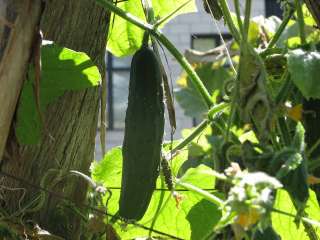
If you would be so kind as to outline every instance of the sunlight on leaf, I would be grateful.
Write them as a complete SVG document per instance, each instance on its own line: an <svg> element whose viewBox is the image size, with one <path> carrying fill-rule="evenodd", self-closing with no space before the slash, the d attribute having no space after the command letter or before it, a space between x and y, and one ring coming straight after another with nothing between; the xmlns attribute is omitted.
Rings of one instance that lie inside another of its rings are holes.
<svg viewBox="0 0 320 240"><path fill-rule="evenodd" d="M110 26L110 30L107 45L107 49L114 55L118 57L122 57L130 55L134 53L138 49L139 49L142 43L143 35L144 31L138 27L121 18L122 17L112 15L111 20L114 17L114 21L110 20L115 24ZM185 0L152 0L155 16L164 17L171 13L184 3L187 1ZM128 1L124 1L116 5L123 10L135 16L146 22L143 10L140 0L132 0ZM195 1L192 1L184 7L180 11L173 15L173 17L184 13L188 13L196 11Z"/></svg>
<svg viewBox="0 0 320 240"><path fill-rule="evenodd" d="M182 200L177 208L174 198L169 191L165 191L164 200L160 214L154 227L157 230L185 239L201 239L207 235L221 217L221 211L214 205L203 200L202 197L189 191L179 191L182 197ZM121 173L122 159L121 148L117 147L110 150L106 155L102 161L94 163L91 168L94 181L102 183L106 187L121 187ZM189 169L184 180L195 184L204 188L212 188L214 184L214 176L209 173L213 170L203 165L196 168ZM118 222L114 227L120 235L122 239L130 239L138 237L144 237L148 235L148 231L130 224L124 230ZM151 202L145 215L139 222L145 226L150 227L153 218L159 202L161 191L156 190L153 195ZM112 195L107 207L109 213L114 214L118 211L118 202L120 194L120 189L111 189ZM187 154L182 153L173 160L172 164L173 174L176 175L181 165L187 158ZM206 219L206 228L200 229L199 219ZM158 179L157 185L158 189L161 186L160 179ZM106 201L108 196L104 197Z"/></svg>
<svg viewBox="0 0 320 240"><path fill-rule="evenodd" d="M41 58L42 64L42 68L40 84L40 106L42 114L45 119L45 110L47 105L55 101L59 97L63 95L68 90L82 90L91 87L98 86L100 83L101 77L98 69L86 54L81 52L77 52L70 49L64 48L54 44L48 44L42 47L42 54ZM42 128L41 130L41 122L36 109L35 98L35 94L33 89L33 85L35 80L34 70L31 68L28 74L28 78L24 83L20 99L20 103L17 112L17 121L16 132L18 140L22 144L36 144L40 141Z"/></svg>
<svg viewBox="0 0 320 240"><path fill-rule="evenodd" d="M281 235L282 239L290 239L309 240L309 239L305 232L302 224L301 223L299 229L294 221L294 218L277 213L272 213L272 220L274 228L277 232ZM283 190L277 191L276 201L274 207L275 208L293 214L297 214L288 194ZM310 190L310 197L307 203L306 211L310 218L319 221L320 219L320 209L314 192ZM320 234L320 230L318 228L316 233Z"/></svg>

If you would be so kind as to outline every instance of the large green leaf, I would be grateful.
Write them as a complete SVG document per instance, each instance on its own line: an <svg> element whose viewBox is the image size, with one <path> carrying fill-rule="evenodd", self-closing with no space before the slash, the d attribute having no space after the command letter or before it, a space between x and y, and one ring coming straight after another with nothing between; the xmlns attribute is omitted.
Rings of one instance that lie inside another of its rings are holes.
<svg viewBox="0 0 320 240"><path fill-rule="evenodd" d="M132 24L118 16L112 15L109 37L107 44L107 49L114 55L120 57L127 56L132 54L138 49L139 49L142 43L143 35L144 31ZM188 0L152 0L153 7L156 17L162 18L175 11L179 7ZM131 0L129 1L124 1L116 5L123 10L146 22L141 2L141 0ZM196 11L196 8L194 0L192 1L172 16L171 18L179 14L192 12Z"/></svg>
<svg viewBox="0 0 320 240"><path fill-rule="evenodd" d="M40 102L42 115L45 117L45 110L47 105L55 101L58 97L62 95L68 90L80 90L99 85L101 77L98 69L86 54L81 52L77 52L54 44L49 44L42 47L42 54L41 58L42 62L42 68L40 86ZM17 113L17 121L16 132L18 140L22 144L36 144L39 142L42 128L40 118L36 107L35 94L33 89L35 78L33 69L29 69L28 78L24 83L20 99L19 107Z"/></svg>
<svg viewBox="0 0 320 240"><path fill-rule="evenodd" d="M273 226L277 233L281 235L281 238L285 240L290 239L308 240L309 239L305 232L302 224L301 223L299 229L295 223L294 218L278 213L272 213L272 220ZM283 190L278 190L276 200L274 207L275 208L288 213L297 214L288 194ZM310 197L307 203L306 211L310 218L319 221L320 219L320 209L315 195L313 191L310 191ZM320 230L318 228L316 233L320 234ZM297 184L297 188L299 187Z"/></svg>
<svg viewBox="0 0 320 240"><path fill-rule="evenodd" d="M320 98L319 70L320 68L320 53L313 51L305 51L301 49L296 49L288 53L288 69L291 75L291 79L301 92L305 98L309 99L310 98Z"/></svg>
<svg viewBox="0 0 320 240"><path fill-rule="evenodd" d="M151 202L145 215L138 223L148 227L150 227L162 193L164 200L159 216L154 227L156 230L176 236L185 239L202 239L210 232L221 217L221 211L215 206L203 200L201 196L189 191L178 191L182 196L182 200L178 206L176 202L169 191L164 191L156 190L153 195ZM108 152L104 159L99 162L95 162L92 167L92 176L95 181L101 182L107 187L121 187L121 177L122 159L121 148L117 147ZM211 169L202 165L195 169L193 168L187 171L183 180L189 183L194 184L203 188L212 188L214 181L213 175L209 173ZM138 237L147 237L148 231L130 223L124 230L122 225L117 223L114 225L122 239L132 239ZM120 193L120 189L111 189L112 195L107 207L109 213L114 214L117 212ZM182 153L173 159L172 166L173 174L176 175L181 165L187 158L187 153ZM159 177L157 184L158 190L161 186L161 182ZM205 220L205 225L200 224L199 219ZM153 236L159 236L159 234L154 233Z"/></svg>

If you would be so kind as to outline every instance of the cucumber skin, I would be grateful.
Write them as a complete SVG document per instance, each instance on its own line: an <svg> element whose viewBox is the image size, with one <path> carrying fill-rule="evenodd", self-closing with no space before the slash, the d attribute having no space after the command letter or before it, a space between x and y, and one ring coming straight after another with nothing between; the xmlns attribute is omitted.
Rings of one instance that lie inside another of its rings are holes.
<svg viewBox="0 0 320 240"><path fill-rule="evenodd" d="M141 219L145 213L151 200L152 194L155 188L157 178L159 174L159 168L161 156L161 150L164 128L164 108L162 82L162 77L159 63L153 51L147 47L143 47L137 51L133 57L131 65L129 91L128 104L125 121L125 132L122 150L123 159L122 176L121 191L119 203L119 213L120 217L126 220L136 221Z"/></svg>

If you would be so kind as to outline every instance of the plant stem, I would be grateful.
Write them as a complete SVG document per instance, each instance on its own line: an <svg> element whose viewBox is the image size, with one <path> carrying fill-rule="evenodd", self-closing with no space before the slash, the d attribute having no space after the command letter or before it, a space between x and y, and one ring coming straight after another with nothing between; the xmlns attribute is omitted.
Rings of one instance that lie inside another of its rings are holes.
<svg viewBox="0 0 320 240"><path fill-rule="evenodd" d="M285 17L277 30L275 34L271 40L267 47L261 54L261 56L265 56L265 53L272 48L276 44L279 39L281 35L285 29L292 16L294 12L292 9Z"/></svg>
<svg viewBox="0 0 320 240"><path fill-rule="evenodd" d="M283 142L285 146L289 146L291 143L291 139L288 127L284 117L279 117L277 121L278 126L280 131L282 142Z"/></svg>
<svg viewBox="0 0 320 240"><path fill-rule="evenodd" d="M282 77L281 81L284 82L279 92L275 98L275 103L278 107L279 104L283 104L288 97L291 92L293 85L290 79L290 75L288 69L286 69Z"/></svg>
<svg viewBox="0 0 320 240"><path fill-rule="evenodd" d="M229 107L230 104L228 103L224 103L226 102L218 104L211 108L208 112L208 120L209 118L212 122L214 119L215 115L223 110L228 107Z"/></svg>
<svg viewBox="0 0 320 240"><path fill-rule="evenodd" d="M186 146L206 128L211 121L214 121L215 117L216 114L222 111L230 105L227 103L222 103L212 107L208 112L208 118L204 120L191 132L189 136L182 140L177 146L172 149L171 154L171 155L175 155L178 151L182 149Z"/></svg>
<svg viewBox="0 0 320 240"><path fill-rule="evenodd" d="M306 217L301 217L301 220L304 222L308 223L317 227L320 227L320 222L316 221ZM296 218L296 215L286 212L283 211L278 209L272 208L271 210L274 212L288 216L294 218Z"/></svg>
<svg viewBox="0 0 320 240"><path fill-rule="evenodd" d="M175 153L182 149L190 143L196 137L208 126L209 122L209 120L207 119L205 119L191 132L189 136L182 140L177 146L172 149L172 155L173 155L177 154Z"/></svg>
<svg viewBox="0 0 320 240"><path fill-rule="evenodd" d="M195 71L184 56L179 52L173 44L169 41L165 35L158 31L155 31L153 35L165 46L176 59L187 73L195 87L196 87L198 91L204 99L208 107L212 107L213 103L211 96Z"/></svg>
<svg viewBox="0 0 320 240"><path fill-rule="evenodd" d="M243 36L243 26L241 17L240 4L239 0L234 0L234 6L237 18L239 28L241 33L242 33L242 38Z"/></svg>
<svg viewBox="0 0 320 240"><path fill-rule="evenodd" d="M210 193L199 188L195 186L188 183L181 182L180 180L177 180L176 185L180 186L188 190L196 193L200 195L205 199L221 207L223 206L224 201Z"/></svg>
<svg viewBox="0 0 320 240"><path fill-rule="evenodd" d="M239 32L236 27L232 19L230 10L228 4L226 0L219 0L220 5L224 16L224 18L233 37L238 44L240 44L241 38Z"/></svg>
<svg viewBox="0 0 320 240"><path fill-rule="evenodd" d="M312 172L319 167L320 167L320 158L312 159L312 161L309 157L308 161L309 159L308 164L308 171L311 172Z"/></svg>
<svg viewBox="0 0 320 240"><path fill-rule="evenodd" d="M307 152L306 154L308 158L311 158L312 153L319 147L320 143L320 137L311 147Z"/></svg>
<svg viewBox="0 0 320 240"><path fill-rule="evenodd" d="M208 107L212 107L213 103L211 96L195 71L186 59L176 48L166 37L166 36L159 31L154 26L144 22L138 18L130 14L115 6L107 0L96 0L96 2L105 8L113 12L117 15L128 21L133 24L147 31L163 44L168 50L176 59L187 73L191 80L194 85L205 101Z"/></svg>
<svg viewBox="0 0 320 240"><path fill-rule="evenodd" d="M248 42L248 38L250 23L251 7L252 3L251 0L246 0L245 11L244 25L243 30L243 36L244 42Z"/></svg>
<svg viewBox="0 0 320 240"><path fill-rule="evenodd" d="M305 25L303 13L302 9L302 5L299 0L295 0L295 2L298 18L299 31L300 33L301 44L304 45L308 42L306 40L305 29Z"/></svg>

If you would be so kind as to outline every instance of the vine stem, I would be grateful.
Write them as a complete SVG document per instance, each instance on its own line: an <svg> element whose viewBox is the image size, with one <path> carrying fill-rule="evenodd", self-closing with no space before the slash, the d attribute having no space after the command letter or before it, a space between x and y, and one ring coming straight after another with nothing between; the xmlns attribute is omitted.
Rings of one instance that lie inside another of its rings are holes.
<svg viewBox="0 0 320 240"><path fill-rule="evenodd" d="M268 51L276 44L279 39L281 35L285 29L291 18L294 12L292 9L285 17L281 23L275 34L271 40L267 47L261 54L263 56L265 56Z"/></svg>
<svg viewBox="0 0 320 240"><path fill-rule="evenodd" d="M199 188L191 184L187 183L185 183L177 179L176 184L177 185L182 187L188 190L196 193L200 195L205 199L219 206L220 207L222 207L224 203L224 201L210 193Z"/></svg>
<svg viewBox="0 0 320 240"><path fill-rule="evenodd" d="M239 28L241 33L243 33L243 25L241 17L240 4L239 0L234 0L234 5L235 11L237 18Z"/></svg>
<svg viewBox="0 0 320 240"><path fill-rule="evenodd" d="M231 16L231 12L227 2L226 0L219 0L220 5L224 16L224 20L225 20L231 33L233 36L233 37L238 44L240 44L241 40L241 38L239 32L236 27L233 21Z"/></svg>
<svg viewBox="0 0 320 240"><path fill-rule="evenodd" d="M229 103L222 103L212 107L208 112L208 116L207 119L204 120L191 132L189 136L188 136L180 142L179 142L177 146L174 147L170 153L170 156L175 156L178 151L182 149L186 146L196 137L207 127L210 122L214 121L216 115L220 112L227 108L229 105Z"/></svg>
<svg viewBox="0 0 320 240"><path fill-rule="evenodd" d="M301 221L302 221L306 223L310 224L317 227L320 227L320 222L314 220L306 217L301 217ZM271 212L272 210L273 212L288 216L289 217L296 218L296 215L274 208L271 208Z"/></svg>
<svg viewBox="0 0 320 240"><path fill-rule="evenodd" d="M303 13L302 9L302 5L299 0L295 0L295 2L298 18L299 31L300 33L301 44L304 45L308 42L306 40L305 29L305 25Z"/></svg>
<svg viewBox="0 0 320 240"><path fill-rule="evenodd" d="M208 108L212 106L213 102L211 96L195 71L184 56L177 49L168 39L164 34L153 25L144 22L135 16L129 13L127 13L121 9L115 6L110 2L106 0L96 0L97 3L103 7L113 12L117 15L144 30L149 31L151 35L152 35L168 49L168 50L176 59L189 76L192 82L207 104Z"/></svg>
<svg viewBox="0 0 320 240"><path fill-rule="evenodd" d="M252 5L252 1L250 0L246 0L245 9L245 16L243 30L243 42L247 43L248 41L249 30L250 24L251 9Z"/></svg>

